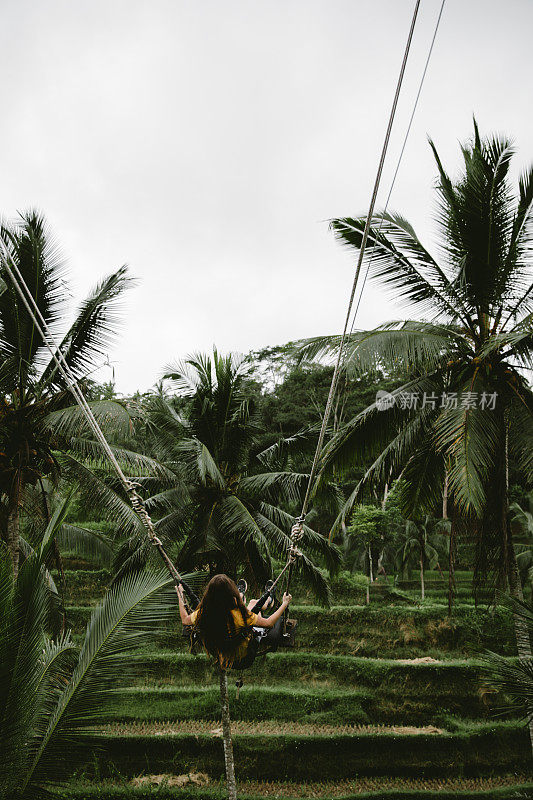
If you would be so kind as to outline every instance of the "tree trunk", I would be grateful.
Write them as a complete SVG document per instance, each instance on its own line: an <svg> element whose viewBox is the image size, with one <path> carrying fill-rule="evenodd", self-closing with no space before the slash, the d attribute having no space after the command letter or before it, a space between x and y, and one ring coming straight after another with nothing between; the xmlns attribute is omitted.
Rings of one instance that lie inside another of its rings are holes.
<svg viewBox="0 0 533 800"><path fill-rule="evenodd" d="M224 756L228 795L229 800L236 800L237 797L233 750L231 735L231 730L228 689L227 674L226 670L220 669L220 689L221 709L223 736Z"/></svg>
<svg viewBox="0 0 533 800"><path fill-rule="evenodd" d="M423 553L420 557L420 571L421 593L421 599L424 600L425 598L425 594L424 571L424 562Z"/></svg>
<svg viewBox="0 0 533 800"><path fill-rule="evenodd" d="M505 560L507 568L507 576L510 595L523 603L523 595L519 572L509 522L508 498L509 482L508 447L508 420L506 412L504 418L505 431L504 474L504 491L502 515L503 531L502 530L505 549ZM532 659L531 641L529 628L525 620L514 613L514 624L517 652L520 659ZM529 720L528 724L531 748L533 754L533 710L530 706L526 708Z"/></svg>
<svg viewBox="0 0 533 800"><path fill-rule="evenodd" d="M371 548L369 544L368 549L368 557L369 561L367 582L366 601L367 605L371 604L370 603L370 585L373 581L373 562Z"/></svg>
<svg viewBox="0 0 533 800"><path fill-rule="evenodd" d="M448 615L451 616L453 609L453 602L455 586L455 578L454 574L455 564L455 526L454 517L452 517L450 531L449 554L449 558L448 569L449 573L448 582Z"/></svg>
<svg viewBox="0 0 533 800"><path fill-rule="evenodd" d="M20 507L22 491L22 486L21 477L18 472L14 480L12 496L10 497L9 502L6 529L6 543L12 560L14 576L17 577L19 566L19 546L20 524Z"/></svg>
<svg viewBox="0 0 533 800"><path fill-rule="evenodd" d="M448 519L448 473L449 472L445 471L445 476L443 490L442 514L443 519Z"/></svg>

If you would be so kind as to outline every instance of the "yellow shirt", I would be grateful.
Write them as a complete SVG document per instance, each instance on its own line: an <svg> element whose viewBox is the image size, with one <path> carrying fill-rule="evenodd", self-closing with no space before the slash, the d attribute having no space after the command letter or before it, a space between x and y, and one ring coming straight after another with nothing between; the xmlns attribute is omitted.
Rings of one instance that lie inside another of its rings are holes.
<svg viewBox="0 0 533 800"><path fill-rule="evenodd" d="M239 640L239 643L234 653L232 658L225 657L221 655L219 657L219 663L222 668L228 668L232 665L233 661L238 661L246 655L247 649L253 634L251 630L244 638ZM236 636L244 629L242 628L251 627L257 624L257 614L247 611L247 622L244 621L240 610L236 608L231 611L235 628ZM194 626L199 610L195 610L191 615L191 622Z"/></svg>

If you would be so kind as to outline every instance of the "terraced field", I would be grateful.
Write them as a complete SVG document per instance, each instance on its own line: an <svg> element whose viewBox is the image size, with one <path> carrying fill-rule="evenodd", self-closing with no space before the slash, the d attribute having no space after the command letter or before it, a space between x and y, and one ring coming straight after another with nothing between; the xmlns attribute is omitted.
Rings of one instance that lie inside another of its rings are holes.
<svg viewBox="0 0 533 800"><path fill-rule="evenodd" d="M379 584L372 588L370 606L364 606L365 588L345 575L334 582L334 604L330 610L318 609L302 591L292 613L299 621L298 647L261 658L245 676L245 685L239 692L231 685L231 708L240 797L393 798L533 798L530 746L527 731L518 720L495 713L504 700L490 690L483 672L482 653L488 648L514 658L511 621L507 612L476 609L469 592L469 574L458 574L458 603L453 619L448 619L443 580L429 581L427 601L420 603L415 582L397 588ZM155 649L136 654L136 679L125 686L118 675L116 695L88 749L87 768L61 793L64 798L218 798L224 796L222 741L219 719L218 679L204 655L189 655L177 624L157 632ZM81 636L91 608L104 593L110 574L78 562L75 570L67 570L69 617L75 636Z"/></svg>

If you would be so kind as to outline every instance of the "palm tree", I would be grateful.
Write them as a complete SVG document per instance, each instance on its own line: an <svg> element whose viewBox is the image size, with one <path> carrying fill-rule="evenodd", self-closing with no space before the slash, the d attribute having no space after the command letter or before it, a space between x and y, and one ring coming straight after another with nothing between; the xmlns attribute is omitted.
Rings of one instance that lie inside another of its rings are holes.
<svg viewBox="0 0 533 800"><path fill-rule="evenodd" d="M397 540L397 558L400 572L405 573L411 566L414 560L419 567L421 594L421 599L425 600L425 579L424 574L425 568L433 569L440 568L437 534L436 529L438 523L427 515L420 521L407 520L404 525Z"/></svg>
<svg viewBox="0 0 533 800"><path fill-rule="evenodd" d="M215 349L213 356L197 355L169 369L165 375L181 395L175 401L161 396L154 398L151 409L150 422L157 458L174 477L163 481L145 481L146 487L154 487L145 505L157 520L158 537L180 543L179 564L182 569L208 567L211 572L225 572L235 578L240 571L259 588L273 574L272 558L284 559L289 545L289 534L297 507L304 494L308 474L269 469L269 455L254 453L260 433L258 413L253 400L246 392L247 365L244 360L231 355L221 356ZM322 600L328 599L328 582L310 557L318 558L331 570L340 563L340 551L322 535L305 525L300 570ZM337 502L335 489L326 487L321 493Z"/></svg>
<svg viewBox="0 0 533 800"><path fill-rule="evenodd" d="M157 629L164 614L175 614L175 596L166 573L149 570L129 576L110 590L102 602L92 613L82 645L78 649L67 632L53 639L45 632L54 626L55 594L45 567L52 541L64 517L66 506L65 502L56 509L42 539L39 549L30 554L21 565L15 579L6 546L0 549L0 749L0 796L15 799L49 797L49 790L87 763L86 735L94 731L100 720L102 712L116 687L117 675L128 677L134 662L127 657Z"/></svg>
<svg viewBox="0 0 533 800"><path fill-rule="evenodd" d="M363 485L403 474L402 504L405 516L438 512L446 476L448 516L467 525L476 544L475 578L492 571L495 583L508 586L513 597L523 598L509 523L509 460L531 487L533 475L533 393L523 373L533 369L533 293L531 251L533 240L533 166L523 173L514 192L508 174L514 150L509 140L496 136L481 138L475 120L473 139L461 147L465 166L455 181L446 172L434 144L430 142L437 165L439 256L435 259L418 238L413 227L399 214L380 213L372 221L369 273L414 312L414 319L388 323L368 332L358 332L349 337L347 352L349 363L363 370L375 365L408 372L408 380L392 394L393 403L374 403L353 419L332 440L323 466L327 469L379 451L346 504L337 525L353 505ZM334 219L331 225L339 241L358 252L366 219ZM338 347L339 337L327 337L306 342L302 351L315 356ZM515 618L519 656L530 657L531 647L523 622Z"/></svg>
<svg viewBox="0 0 533 800"><path fill-rule="evenodd" d="M463 146L464 169L455 181L448 176L432 143L439 174L437 224L440 234L439 259L434 258L419 240L412 226L398 214L378 214L372 221L370 238L374 245L368 259L371 276L414 311L415 319L386 323L371 331L352 333L347 344L348 365L363 370L379 365L393 372L400 370L409 376L392 394L392 404L376 402L348 422L329 444L323 469L361 462L376 453L335 524L346 517L364 485L382 483L402 474L401 504L406 517L438 511L446 478L448 515L466 520L477 544L477 566L496 569L500 584L506 579L515 595L521 594L508 518L508 464L510 458L529 485L533 476L533 393L522 371L533 369L533 290L530 252L533 239L533 167L520 178L517 194L512 191L508 172L514 150L507 139L496 137L481 139L475 122L473 140ZM357 251L360 247L365 219L334 219L331 225L340 242ZM340 337L322 337L302 343L302 352L311 358L332 352L338 345Z"/></svg>
<svg viewBox="0 0 533 800"><path fill-rule="evenodd" d="M18 268L44 319L56 335L61 334L62 323L68 312L68 291L64 282L65 266L44 219L39 213L31 211L19 216L15 222L0 226L0 275L3 290L0 296L0 538L8 547L16 574L19 563L21 516L24 509L39 507L46 524L49 488L56 483L61 473L86 483L88 468L77 462L75 452L95 462L102 458L99 445L94 441L78 408L72 405L72 400L65 384L8 275L4 264L11 264ZM73 323L61 336L59 349L72 372L81 383L106 355L116 333L118 318L112 307L130 282L124 266L101 282L81 305ZM125 404L115 400L105 400L93 404L93 410L103 427L130 432L132 414ZM85 543L96 547L94 536L71 527L62 531L63 540L83 548ZM140 457L130 457L125 453L120 457L138 464Z"/></svg>

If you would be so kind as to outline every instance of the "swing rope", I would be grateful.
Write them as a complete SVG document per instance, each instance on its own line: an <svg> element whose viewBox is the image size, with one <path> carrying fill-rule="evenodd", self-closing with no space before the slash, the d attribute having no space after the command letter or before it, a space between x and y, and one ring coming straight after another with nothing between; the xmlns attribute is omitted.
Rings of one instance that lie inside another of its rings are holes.
<svg viewBox="0 0 533 800"><path fill-rule="evenodd" d="M416 0L415 6L396 88L364 230L338 353L301 511L291 531L286 564L269 589L269 594L287 571L287 593L289 588L294 565L301 554L296 545L303 535L303 528L320 459L322 455L325 436L339 379L345 358L345 345L362 264L364 257L384 165L420 4L420 0ZM126 477L80 388L77 381L28 288L15 262L11 259L6 245L1 243L4 267L43 341L51 354L56 366L116 473L130 501L132 508L146 530L152 544L156 547L176 584L181 583L181 576L166 553L155 531L153 523L137 490L138 485ZM225 670L220 670L224 751L229 800L237 800L227 687L227 675Z"/></svg>
<svg viewBox="0 0 533 800"><path fill-rule="evenodd" d="M288 593L294 565L296 560L294 556L298 551L295 546L295 541L303 536L303 528L320 459L322 455L325 436L338 384L339 379L346 355L345 348L356 291L368 240L374 211L389 143L412 41L421 0L416 0L400 71L397 82L372 194L364 229L348 305L337 358L335 365L310 472L301 511L291 531L291 541L288 551L287 562L283 571L288 570L287 589ZM285 614L285 625L287 618Z"/></svg>
<svg viewBox="0 0 533 800"><path fill-rule="evenodd" d="M389 189L383 209L380 215L379 225L376 233L372 238L372 247L359 293L353 316L348 339L353 335L356 320L366 284L379 240L385 217L403 158L409 136L420 98L437 36L446 1L442 0L422 74L413 106ZM347 370L345 369L342 384L339 394L339 401L341 408L340 416L342 417L348 382ZM330 541L333 531L331 530L328 537Z"/></svg>

